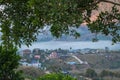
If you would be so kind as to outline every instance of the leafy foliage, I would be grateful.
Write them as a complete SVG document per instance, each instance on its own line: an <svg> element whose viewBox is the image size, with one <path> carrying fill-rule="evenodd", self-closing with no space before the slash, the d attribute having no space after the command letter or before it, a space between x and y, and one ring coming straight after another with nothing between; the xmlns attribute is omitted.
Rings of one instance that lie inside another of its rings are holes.
<svg viewBox="0 0 120 80"><path fill-rule="evenodd" d="M112 40L115 44L117 41L120 42L120 22L119 24L120 17L120 13L118 9L117 10L116 6L113 6L111 11L110 12L104 11L106 12L100 12L102 13L98 16L97 20L90 24L89 25L90 30L95 33L96 33L96 34L100 32L101 33L107 35L105 36L109 35L112 36Z"/></svg>
<svg viewBox="0 0 120 80"><path fill-rule="evenodd" d="M86 72L85 76L86 75L88 77L93 78L97 77L97 73L92 69L87 69Z"/></svg>
<svg viewBox="0 0 120 80"><path fill-rule="evenodd" d="M23 80L22 75L21 77L21 72L17 71L14 70L18 67L19 64L18 62L20 59L20 58L16 53L16 49L14 48L12 48L8 50L7 51L4 47L0 46L0 80Z"/></svg>
<svg viewBox="0 0 120 80"><path fill-rule="evenodd" d="M59 37L63 35L61 34L69 34L75 36L76 38L80 36L78 32L73 28L75 28L79 27L81 23L85 22L84 21L91 25L89 26L91 31L94 32L100 32L107 35L110 34L112 37L113 35L113 42L115 42L120 41L119 38L120 37L118 33L119 29L115 24L115 21L113 24L112 20L115 19L119 21L120 20L119 17L120 15L117 9L114 7L111 12L101 12L101 14L99 16L97 21L91 23L91 22L89 19L90 15L91 17L92 10L96 10L98 8L98 4L101 2L105 2L117 5L118 6L120 6L119 4L110 1L104 0L55 0L57 1L53 0L1 0L0 3L1 10L0 11L0 24L2 34L3 32L2 40L8 41L7 38L9 38L11 43L21 46L19 45L23 44L30 45L31 43L32 42L36 40L36 37L39 32L40 34L40 29L43 29L45 25L49 25L51 26L50 30L53 36Z"/></svg>
<svg viewBox="0 0 120 80"><path fill-rule="evenodd" d="M119 78L120 77L120 73L118 72L113 72L108 70L104 70L100 73L100 77L103 77L101 78L108 76L114 77L118 77Z"/></svg>
<svg viewBox="0 0 120 80"><path fill-rule="evenodd" d="M72 76L60 74L51 73L53 74L48 74L39 78L38 80L75 80L77 79L70 77Z"/></svg>

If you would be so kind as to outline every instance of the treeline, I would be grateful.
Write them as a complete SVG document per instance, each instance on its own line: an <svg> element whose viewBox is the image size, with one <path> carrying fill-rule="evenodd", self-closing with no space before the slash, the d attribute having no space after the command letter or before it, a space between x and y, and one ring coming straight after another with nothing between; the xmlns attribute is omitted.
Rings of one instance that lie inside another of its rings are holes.
<svg viewBox="0 0 120 80"><path fill-rule="evenodd" d="M107 80L111 79L114 80L114 78L118 78L119 80L120 76L120 72L115 72L108 70L103 70L99 73L95 71L95 70L90 68L85 71L87 72L77 75L78 76L73 76L69 74L64 74L59 72L55 72L47 74L43 71L33 67L22 67L18 69L21 70L23 72L23 76L26 78L30 79L31 80L85 80L89 79L94 80Z"/></svg>
<svg viewBox="0 0 120 80"><path fill-rule="evenodd" d="M99 74L93 69L87 69L85 74L84 75L85 77L89 77L90 78L93 80L105 80L105 77L110 77L111 79L116 78L120 78L120 73L119 72L115 72L108 70L104 70L99 73Z"/></svg>
<svg viewBox="0 0 120 80"><path fill-rule="evenodd" d="M111 77L115 77L120 78L120 72L113 72L108 70L104 70L100 73L100 77L104 77L108 76Z"/></svg>

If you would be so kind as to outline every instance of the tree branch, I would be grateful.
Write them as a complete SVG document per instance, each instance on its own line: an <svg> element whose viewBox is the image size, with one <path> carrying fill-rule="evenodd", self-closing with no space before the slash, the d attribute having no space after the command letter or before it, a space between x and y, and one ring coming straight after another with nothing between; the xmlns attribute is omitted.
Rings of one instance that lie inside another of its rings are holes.
<svg viewBox="0 0 120 80"><path fill-rule="evenodd" d="M110 3L115 5L120 6L120 3L112 2L114 1L104 0L99 0L99 2L105 2Z"/></svg>

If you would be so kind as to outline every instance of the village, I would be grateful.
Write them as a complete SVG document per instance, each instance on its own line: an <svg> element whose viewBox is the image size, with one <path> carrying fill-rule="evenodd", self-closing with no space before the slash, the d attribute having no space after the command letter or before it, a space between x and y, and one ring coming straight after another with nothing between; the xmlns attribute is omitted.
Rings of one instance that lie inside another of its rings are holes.
<svg viewBox="0 0 120 80"><path fill-rule="evenodd" d="M31 66L42 69L50 71L54 71L50 69L53 69L49 67L53 66L51 67L58 67L54 69L56 69L64 71L65 69L65 71L76 70L77 68L81 69L79 68L83 69L81 68L87 68L91 67L90 63L91 65L90 61L89 61L84 57L81 56L88 55L98 55L100 59L100 56L108 58L112 58L111 54L109 53L111 52L108 47L105 47L105 49L91 49L87 48L83 49L71 50L65 50L61 49L51 50L42 50L38 48L32 49L34 50L26 49L22 50L17 53L21 56L21 60L19 61L20 65L25 66Z"/></svg>

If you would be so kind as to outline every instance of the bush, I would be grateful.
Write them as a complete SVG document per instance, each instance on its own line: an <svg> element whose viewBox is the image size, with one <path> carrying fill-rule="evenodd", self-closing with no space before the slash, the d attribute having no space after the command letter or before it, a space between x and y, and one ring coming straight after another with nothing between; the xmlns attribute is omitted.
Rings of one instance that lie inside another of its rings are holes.
<svg viewBox="0 0 120 80"><path fill-rule="evenodd" d="M43 76L36 80L78 80L74 78L72 78L72 77L68 75L64 75L59 73L58 74L54 73L50 74L47 74Z"/></svg>
<svg viewBox="0 0 120 80"><path fill-rule="evenodd" d="M17 49L15 48L13 48L7 49L1 46L0 47L0 80L23 80L22 75L21 77L21 72L15 70L18 66L19 65L18 60L19 62L20 58L16 53Z"/></svg>
<svg viewBox="0 0 120 80"><path fill-rule="evenodd" d="M88 77L92 78L96 78L97 76L97 72L96 74L95 70L91 69L87 69L86 72L85 76Z"/></svg>

